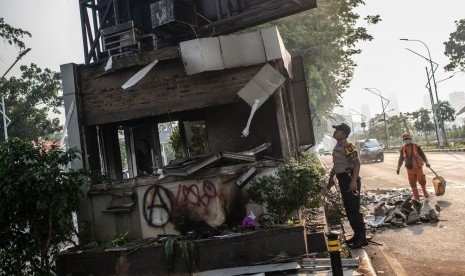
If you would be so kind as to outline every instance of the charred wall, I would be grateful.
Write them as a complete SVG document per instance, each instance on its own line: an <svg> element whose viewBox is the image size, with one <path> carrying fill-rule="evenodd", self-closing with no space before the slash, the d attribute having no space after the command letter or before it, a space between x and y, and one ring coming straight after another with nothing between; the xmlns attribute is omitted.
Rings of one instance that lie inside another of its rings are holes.
<svg viewBox="0 0 465 276"><path fill-rule="evenodd" d="M252 66L245 68L237 68L211 72L207 72L191 76L186 75L179 59L155 66L135 87L125 90L120 87L139 70L141 66L132 68L119 72L97 77L103 73L102 66L87 67L79 72L79 78L83 117L85 125L93 125L132 120L147 117L232 103L242 101L236 94L258 71L262 66Z"/></svg>

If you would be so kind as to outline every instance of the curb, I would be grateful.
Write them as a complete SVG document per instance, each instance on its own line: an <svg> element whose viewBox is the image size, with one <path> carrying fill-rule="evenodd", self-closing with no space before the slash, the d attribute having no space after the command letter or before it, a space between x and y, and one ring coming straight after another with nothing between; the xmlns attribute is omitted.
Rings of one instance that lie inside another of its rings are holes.
<svg viewBox="0 0 465 276"><path fill-rule="evenodd" d="M423 152L465 152L465 148L457 148L453 149L433 149L423 150ZM399 151L384 151L384 153L399 153Z"/></svg>
<svg viewBox="0 0 465 276"><path fill-rule="evenodd" d="M457 148L455 149L438 149L422 150L425 152L464 152L465 150L465 148Z"/></svg>
<svg viewBox="0 0 465 276"><path fill-rule="evenodd" d="M351 249L351 253L354 258L358 258L359 260L359 268L356 270L366 276L376 276L377 274L367 253L365 249L361 248L362 249Z"/></svg>

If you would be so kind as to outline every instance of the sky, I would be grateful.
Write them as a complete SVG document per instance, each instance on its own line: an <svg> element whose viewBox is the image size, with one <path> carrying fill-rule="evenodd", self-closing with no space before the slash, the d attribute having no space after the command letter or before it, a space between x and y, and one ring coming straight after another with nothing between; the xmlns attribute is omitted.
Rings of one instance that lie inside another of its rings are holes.
<svg viewBox="0 0 465 276"><path fill-rule="evenodd" d="M28 65L31 63L36 63L42 68L48 68L54 71L60 71L60 65L72 62L77 63L83 63L84 59L83 45L80 25L79 4L79 0L0 0L0 17L3 17L6 23L16 28L20 28L30 32L32 36L23 39L27 47L31 49L11 70L6 77L19 76L19 69L20 65ZM3 75L6 71L14 62L18 55L18 49L8 44L4 41L0 41L0 74Z"/></svg>
<svg viewBox="0 0 465 276"><path fill-rule="evenodd" d="M367 27L369 32L374 37L373 41L360 43L358 46L363 52L355 57L355 61L358 65L355 70L354 77L349 88L343 95L342 104L346 110L351 109L361 112L362 105L369 105L371 115L382 113L381 98L363 89L364 88L377 88L381 95L391 100L391 105L385 109L389 110L396 107L392 103L397 102L399 112L411 112L423 107L425 94L429 98L429 92L425 87L427 80L425 67L429 66L429 62L421 57L407 50L406 47L425 57L429 57L427 49L421 42L405 41L398 40L404 38L424 41L430 52L431 59L439 65L435 75L439 100L449 100L449 93L454 92L465 91L465 73L456 73L452 78L439 82L454 74L444 71L443 67L449 63L449 59L444 53L445 49L444 42L448 41L451 33L456 30L455 21L465 18L465 0L446 0L442 1L422 0L392 0L388 1L374 0L366 0L366 5L357 10L362 18L368 15L380 14L382 21L375 25L360 25Z"/></svg>
<svg viewBox="0 0 465 276"><path fill-rule="evenodd" d="M363 52L354 58L357 65L351 85L343 95L342 104L346 111L353 109L362 113L362 105L369 106L371 116L382 111L380 97L362 89L366 87L378 89L383 96L391 100L391 105L386 110L394 108L393 103L398 102L398 111L409 112L424 107L424 97L429 94L425 86L427 81L425 67L429 65L427 61L404 48L408 48L426 57L428 56L427 48L419 42L399 41L400 37L424 41L430 51L432 60L440 65L435 74L437 82L453 74L444 71L443 67L449 62L444 53L444 42L448 41L450 34L456 30L454 21L465 18L465 0L445 0L440 2L431 0L366 0L366 5L356 9L362 18L368 15L380 14L382 21L375 25L360 25L367 27L370 34L374 35L374 40L357 44ZM19 65L33 62L44 68L49 68L54 71L59 71L60 64L72 63L83 63L84 57L78 4L79 0L0 0L0 17L4 17L6 23L18 28L31 32L33 38L24 38L26 46L33 49L17 63L7 76L19 76ZM465 91L465 73L457 73L454 77L438 83L438 95L440 100L448 100L448 94L452 92ZM19 51L8 44L0 42L0 75L16 60Z"/></svg>

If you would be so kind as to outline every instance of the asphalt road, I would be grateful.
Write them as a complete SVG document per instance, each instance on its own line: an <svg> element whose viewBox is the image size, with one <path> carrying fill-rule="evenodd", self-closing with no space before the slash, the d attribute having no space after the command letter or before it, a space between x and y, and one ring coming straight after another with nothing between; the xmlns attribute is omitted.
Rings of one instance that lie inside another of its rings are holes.
<svg viewBox="0 0 465 276"><path fill-rule="evenodd" d="M446 193L442 196L435 196L432 181L433 174L428 168L424 168L427 178L427 188L431 196L430 201L432 206L436 204L443 208L440 214L440 221L436 223L422 223L400 228L388 228L374 233L372 240L380 245L372 243L365 248L378 275L465 275L465 152L426 152L427 157L434 171L446 179ZM361 168L362 186L362 192L371 190L401 188L409 188L405 168L401 169L400 176L395 173L397 166L398 154L386 153L384 162L378 163L363 163ZM331 156L321 156L324 163L331 164Z"/></svg>

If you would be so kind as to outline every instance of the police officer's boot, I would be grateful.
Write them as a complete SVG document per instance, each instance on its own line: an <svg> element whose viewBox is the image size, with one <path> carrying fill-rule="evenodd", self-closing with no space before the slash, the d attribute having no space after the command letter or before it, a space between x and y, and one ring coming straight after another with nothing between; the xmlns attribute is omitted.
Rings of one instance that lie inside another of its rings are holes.
<svg viewBox="0 0 465 276"><path fill-rule="evenodd" d="M354 249L363 247L368 245L368 242L366 238L366 234L367 233L363 232L356 236L354 234L354 240L352 243L348 243L349 248Z"/></svg>
<svg viewBox="0 0 465 276"><path fill-rule="evenodd" d="M353 243L359 238L360 234L356 232L354 232L353 236L350 238L345 240L346 244L350 244Z"/></svg>

